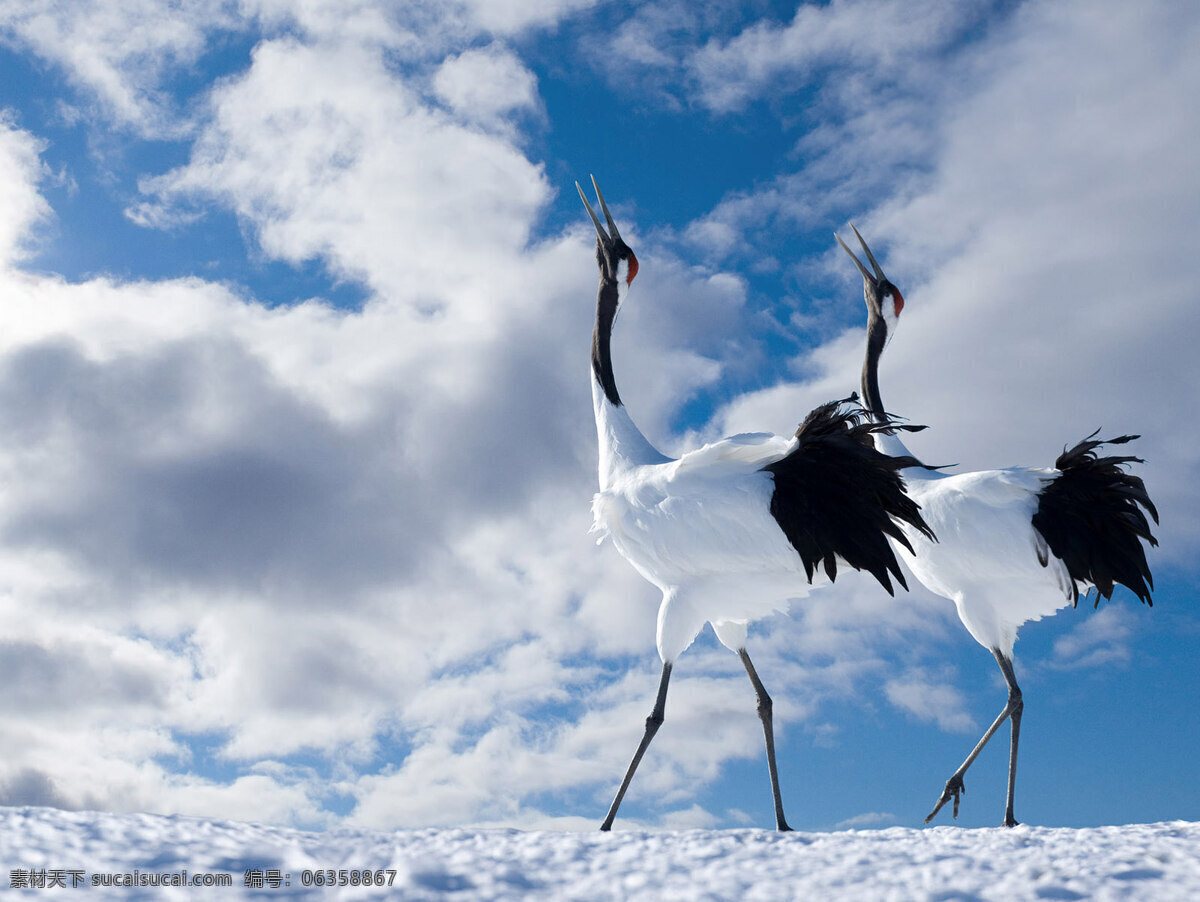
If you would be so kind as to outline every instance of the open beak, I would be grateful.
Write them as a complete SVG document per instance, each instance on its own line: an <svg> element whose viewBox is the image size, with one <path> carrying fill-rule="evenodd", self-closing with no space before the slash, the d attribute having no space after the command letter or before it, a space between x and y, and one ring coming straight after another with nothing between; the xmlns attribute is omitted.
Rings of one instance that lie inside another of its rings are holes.
<svg viewBox="0 0 1200 902"><path fill-rule="evenodd" d="M608 233L603 227L578 182L575 183L580 196L595 227L599 238L603 241L613 241L620 240L620 235L593 175L591 179L600 206L608 226Z"/></svg>
<svg viewBox="0 0 1200 902"><path fill-rule="evenodd" d="M854 262L865 279L874 284L887 280L884 274L865 241L852 222L851 227L868 259L874 271L874 276L869 272L863 264L835 232L835 237L841 246Z"/></svg>

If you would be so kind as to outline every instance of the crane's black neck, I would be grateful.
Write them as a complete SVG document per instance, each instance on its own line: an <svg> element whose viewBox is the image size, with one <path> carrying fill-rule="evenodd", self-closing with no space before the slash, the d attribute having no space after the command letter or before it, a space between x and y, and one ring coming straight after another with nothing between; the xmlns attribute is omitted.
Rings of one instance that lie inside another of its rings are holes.
<svg viewBox="0 0 1200 902"><path fill-rule="evenodd" d="M887 323L872 310L868 318L868 337L865 357L861 379L861 392L864 406L878 422L886 421L886 414L880 397L878 374L879 361L887 340Z"/></svg>
<svg viewBox="0 0 1200 902"><path fill-rule="evenodd" d="M622 403L615 384L610 349L612 331L619 303L619 295L617 282L602 275L597 300L597 315L592 346L592 367L594 376L604 392L605 396L614 407L620 407Z"/></svg>

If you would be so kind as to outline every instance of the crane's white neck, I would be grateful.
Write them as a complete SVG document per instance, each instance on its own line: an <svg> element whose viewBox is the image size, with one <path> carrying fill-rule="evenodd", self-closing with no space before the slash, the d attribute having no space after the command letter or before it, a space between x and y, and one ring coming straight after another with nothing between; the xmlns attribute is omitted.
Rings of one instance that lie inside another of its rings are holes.
<svg viewBox="0 0 1200 902"><path fill-rule="evenodd" d="M670 460L651 445L632 420L623 404L614 405L608 398L599 381L593 372L592 385L595 418L597 430L599 454L598 469L599 482L601 490L606 490L624 473L635 467L665 463Z"/></svg>
<svg viewBox="0 0 1200 902"><path fill-rule="evenodd" d="M874 433L874 442L877 450L892 457L909 457L913 456L899 437L897 433L893 431ZM905 476L909 476L909 470L905 470Z"/></svg>
<svg viewBox="0 0 1200 902"><path fill-rule="evenodd" d="M599 482L602 491L608 489L621 474L635 467L663 463L669 460L652 446L633 422L622 402L616 387L611 355L611 338L613 326L620 304L628 288L628 261L621 261L618 267L620 279L609 278L602 267L597 304L597 316L592 349L592 390L599 449Z"/></svg>

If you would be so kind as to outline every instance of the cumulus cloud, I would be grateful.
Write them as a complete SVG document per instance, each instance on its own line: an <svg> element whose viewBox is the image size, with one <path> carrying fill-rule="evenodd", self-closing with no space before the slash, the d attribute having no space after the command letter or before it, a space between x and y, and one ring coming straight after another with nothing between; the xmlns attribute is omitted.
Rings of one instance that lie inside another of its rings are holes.
<svg viewBox="0 0 1200 902"><path fill-rule="evenodd" d="M463 0L462 6L476 25L492 34L514 34L529 28L553 26L556 22L572 12L585 9L595 4L597 0L550 0L543 2L536 0Z"/></svg>
<svg viewBox="0 0 1200 902"><path fill-rule="evenodd" d="M0 170L12 175L0 184L0 265L15 263L26 253L36 227L50 216L50 208L38 190L41 172L40 154L41 144L32 135L16 127L10 116L0 113Z"/></svg>
<svg viewBox="0 0 1200 902"><path fill-rule="evenodd" d="M920 721L936 723L939 728L948 732L969 733L976 729L975 721L967 710L963 696L953 684L951 674L943 672L932 673L922 668L915 668L900 676L887 681L884 688L888 699L892 704L910 714Z"/></svg>
<svg viewBox="0 0 1200 902"><path fill-rule="evenodd" d="M372 47L411 61L437 58L481 35L517 35L528 29L553 27L565 16L592 4L595 0L557 0L553 3L522 0L406 3L401 8L384 0L316 0L300 4L270 0L178 0L165 14L160 0L94 0L29 4L20 0L1 0L0 5L0 41L28 51L60 69L82 99L63 108L67 117L90 117L120 126L144 137L181 138L191 134L194 123L186 111L179 108L171 90L173 80L219 46L268 34L287 33L307 42L345 44ZM492 66L490 72L521 89L520 73ZM475 93L473 104L495 103L494 88L488 100Z"/></svg>
<svg viewBox="0 0 1200 902"><path fill-rule="evenodd" d="M52 779L45 773L32 768L26 768L14 774L0 785L0 804L13 807L30 806L65 808L71 807L64 798L57 793Z"/></svg>
<svg viewBox="0 0 1200 902"><path fill-rule="evenodd" d="M439 98L465 120L493 128L502 128L512 113L535 108L538 104L536 76L525 67L517 56L501 47L492 45L485 48L468 50L449 57L439 66L433 78L433 88Z"/></svg>
<svg viewBox="0 0 1200 902"><path fill-rule="evenodd" d="M170 15L163 15L157 0L89 0L85 3L58 2L30 4L15 0L0 3L0 35L60 67L70 82L100 103L110 118L145 135L176 134L182 127L171 115L162 82L171 71L190 65L205 51L207 32L232 26L234 3L187 0L173 5Z"/></svg>
<svg viewBox="0 0 1200 902"><path fill-rule="evenodd" d="M1067 670L1128 664L1132 656L1130 641L1134 634L1136 621L1126 609L1110 605L1083 620L1068 633L1055 640L1053 648L1053 656L1049 664L1052 668Z"/></svg>
<svg viewBox="0 0 1200 902"><path fill-rule="evenodd" d="M725 113L734 111L792 74L804 79L817 67L833 65L868 71L871 83L895 77L895 70L909 66L912 59L940 49L978 14L972 4L953 4L898 2L871 3L854 0L836 0L826 5L799 4L792 21L784 25L758 21L728 40L711 39L688 57L686 64L697 98L712 110Z"/></svg>
<svg viewBox="0 0 1200 902"><path fill-rule="evenodd" d="M288 39L260 43L249 71L217 88L211 99L212 122L204 128L188 165L142 183L146 194L169 206L215 202L230 208L254 229L266 254L293 263L319 259L341 277L365 282L382 295L432 315L450 304L472 304L471 318L483 325L513 311L487 298L488 291L504 274L519 268L534 212L548 199L548 188L541 170L506 141L458 124L453 118L424 104L404 79L390 72L379 49L364 45L311 46Z"/></svg>
<svg viewBox="0 0 1200 902"><path fill-rule="evenodd" d="M676 0L652 0L628 11L609 25L606 52L597 60L614 82L640 98L653 100L675 110L699 108L718 117L734 119L751 105L762 103L776 109L787 128L804 121L806 144L823 143L847 127L868 128L867 120L858 118L868 110L882 134L892 124L891 142L912 140L902 133L920 127L900 113L880 122L881 112L923 113L921 107L909 107L907 91L918 82L926 93L947 88L936 84L938 65L962 43L972 28L983 29L989 18L1002 18L1003 13L978 4L837 1L825 4L798 3L790 21L782 21L750 5L723 1L697 5ZM854 154L862 149L847 139L842 148ZM896 151L886 145L874 147L874 153L892 154Z"/></svg>
<svg viewBox="0 0 1200 902"><path fill-rule="evenodd" d="M895 824L898 820L894 814L883 812L867 812L844 820L836 824L836 829L857 829L879 827Z"/></svg>

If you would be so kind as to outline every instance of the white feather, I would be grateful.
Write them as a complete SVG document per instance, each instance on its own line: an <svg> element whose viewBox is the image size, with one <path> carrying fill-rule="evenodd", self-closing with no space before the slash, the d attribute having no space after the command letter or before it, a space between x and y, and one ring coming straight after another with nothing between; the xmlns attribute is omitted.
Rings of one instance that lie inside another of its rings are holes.
<svg viewBox="0 0 1200 902"><path fill-rule="evenodd" d="M1051 553L1031 522L1041 489L1060 474L1057 469L1011 468L948 475L912 467L903 472L909 496L920 505L922 515L938 539L935 543L905 524L900 524L916 555L894 543L894 547L917 579L932 591L953 601L966 628L980 644L1011 657L1019 628L1026 622L1050 615L1072 601L1071 584L1065 563ZM898 438L879 435L877 445L889 454L908 453Z"/></svg>
<svg viewBox="0 0 1200 902"><path fill-rule="evenodd" d="M593 498L594 531L611 539L616 548L643 577L663 591L656 639L663 662L674 661L691 643L707 621L712 622L721 641L735 651L743 647L747 622L787 608L788 601L811 591L801 560L769 511L774 478L761 468L787 455L797 440L765 433L741 434L705 445L674 460L657 453L636 428L623 408L612 406L597 385L594 392L600 444L600 490Z"/></svg>

